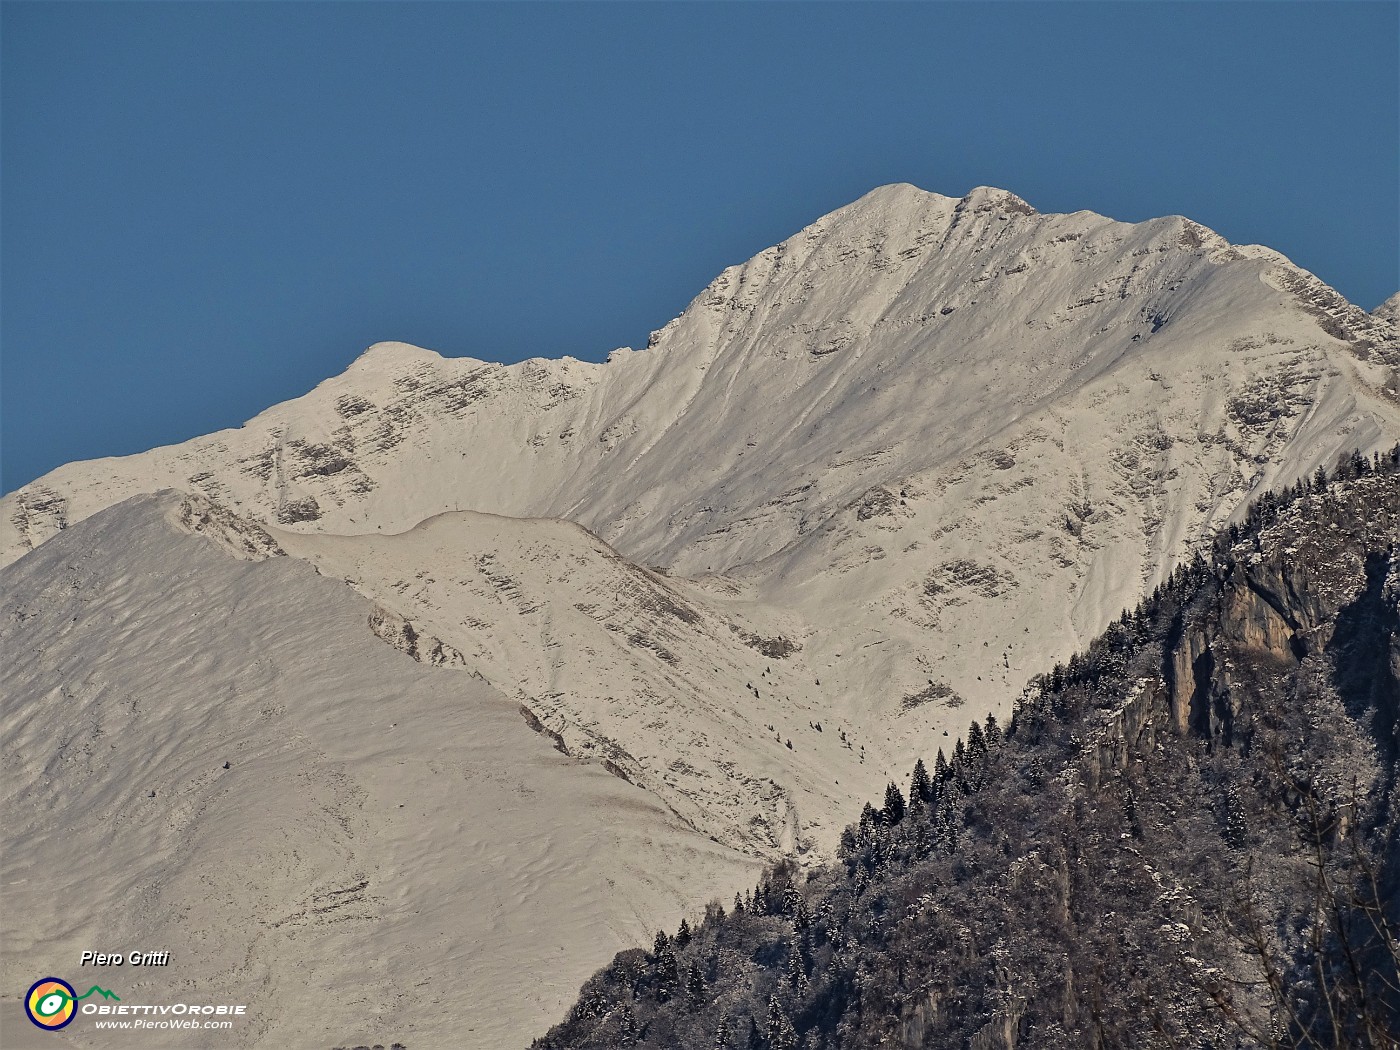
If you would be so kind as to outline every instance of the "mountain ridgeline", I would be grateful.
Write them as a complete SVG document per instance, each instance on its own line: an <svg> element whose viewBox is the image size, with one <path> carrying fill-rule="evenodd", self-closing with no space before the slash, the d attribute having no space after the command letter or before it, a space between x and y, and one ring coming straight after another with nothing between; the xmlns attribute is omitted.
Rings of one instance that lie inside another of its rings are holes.
<svg viewBox="0 0 1400 1050"><path fill-rule="evenodd" d="M674 935L658 934L652 951L626 950L587 983L566 1020L533 1044L536 1050L619 1047L779 1050L885 1047L1055 1048L1110 1047L1395 1047L1400 1036L1400 841L1395 790L1400 735L1400 451L1358 456L1254 503L1246 516L1066 664L1032 680L1003 729L994 718L974 723L929 773L920 760L906 790L895 784L842 835L838 861L806 871L782 862L728 908L713 901Z"/></svg>
<svg viewBox="0 0 1400 1050"><path fill-rule="evenodd" d="M242 427L129 457L69 464L0 499L0 565L23 557L86 518L131 496L175 488L263 528L280 548L353 585L394 623L432 637L519 706L571 755L616 769L698 832L751 859L832 855L849 812L972 716L1008 718L1010 701L1028 676L1079 650L1261 493L1293 482L1354 447L1370 454L1400 441L1400 330L1388 312L1369 314L1269 248L1235 244L1178 215L1131 225L1089 212L1043 214L1011 192L980 186L959 199L899 184L878 188L718 276L642 349L614 351L604 363L545 358L505 365L382 343L305 395L268 409Z"/></svg>
<svg viewBox="0 0 1400 1050"><path fill-rule="evenodd" d="M1307 964L1308 822L1316 811L1333 899L1379 847L1390 804L1394 670L1380 658L1395 600L1392 448L1400 438L1399 300L1368 313L1269 247L1235 244L1180 215L1127 224L1089 211L1051 215L993 186L952 197L901 184L880 187L718 275L642 348L506 364L381 342L316 387L235 427L136 455L66 464L0 498L0 886L0 1004L94 943L186 941L180 980L260 1017L227 1045L404 1045L485 1050L522 1046L564 1017L581 984L626 948L548 1044L657 1047L1046 1046L1180 1044L1297 1013L1300 1032L1332 999L1270 1001ZM746 886L780 863L727 920L686 908ZM1352 1018L1390 994L1326 978ZM358 988L347 1011L315 1009L324 988ZM1083 653L1014 704L1028 677ZM640 951L685 916L696 928ZM1234 936L1268 931L1252 956ZM1314 482L1341 455L1346 477Z"/></svg>

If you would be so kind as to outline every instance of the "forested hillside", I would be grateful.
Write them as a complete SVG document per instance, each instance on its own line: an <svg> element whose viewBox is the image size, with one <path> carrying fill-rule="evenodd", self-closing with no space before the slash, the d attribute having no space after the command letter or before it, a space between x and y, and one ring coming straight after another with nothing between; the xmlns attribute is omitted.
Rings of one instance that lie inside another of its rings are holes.
<svg viewBox="0 0 1400 1050"><path fill-rule="evenodd" d="M1369 460L1358 455L1252 507L1248 515L1078 656L1032 681L1003 728L991 717L914 769L908 785L894 785L843 834L839 862L809 871L781 864L734 902L713 902L673 934L659 933L652 951L627 951L587 983L567 1020L535 1043L536 1050L594 1047L778 1050L873 1047L1070 1048L1097 1047L1394 1047L1400 1037L1400 859L1395 792L1400 681L1400 453L1400 447Z"/></svg>

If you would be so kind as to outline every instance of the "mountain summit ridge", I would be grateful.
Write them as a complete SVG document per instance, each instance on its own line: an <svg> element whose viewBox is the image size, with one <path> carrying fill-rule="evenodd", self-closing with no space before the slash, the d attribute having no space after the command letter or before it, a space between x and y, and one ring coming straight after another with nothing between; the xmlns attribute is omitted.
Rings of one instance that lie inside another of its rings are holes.
<svg viewBox="0 0 1400 1050"><path fill-rule="evenodd" d="M286 550L302 535L328 573L340 574L393 615L416 621L459 653L481 653L492 684L524 705L575 754L600 756L727 845L758 852L830 845L845 804L971 713L1006 712L1026 676L1067 656L1163 578L1251 497L1310 472L1354 447L1370 452L1400 439L1400 341L1393 321L1364 312L1269 249L1239 248L1181 216L1124 224L1090 212L1042 215L1008 191L982 186L957 199L898 184L878 188L718 276L641 350L616 350L604 364L541 357L505 366L394 343L377 343L341 374L233 429L133 457L66 466L0 500L0 561L10 561L103 506L142 492L182 488L274 530ZM616 575L591 542L523 522L513 539L485 520L457 519L455 546L429 550L406 538L421 520L454 511L576 522L637 571ZM845 770L796 746L811 724L843 725L865 751ZM459 588L399 586L449 571ZM762 649L777 652L766 687L754 682ZM611 579L626 590L622 605L600 601ZM728 728L697 740L692 729L709 719ZM376 537L368 553L330 538Z"/></svg>
<svg viewBox="0 0 1400 1050"><path fill-rule="evenodd" d="M70 802L96 790L167 837L142 860L180 869L147 919L178 924L196 903L230 919L252 883L272 924L319 925L316 894L341 899L356 923L384 920L406 874L458 887L399 929L400 960L430 922L445 961L473 957L474 1046L495 1048L570 995L606 945L636 943L636 928L679 921L682 883L720 884L773 858L829 859L853 810L977 719L1005 722L1031 676L1068 658L1202 550L1256 498L1357 449L1368 452L1400 441L1400 339L1394 319L1362 310L1270 249L1236 246L1180 216L1126 224L1089 212L1049 216L990 186L953 199L900 184L880 188L718 275L642 349L617 349L603 363L537 358L505 366L390 342L375 344L340 374L236 427L135 456L69 464L0 499L0 556L16 662L5 710L12 824L72 875L50 808L34 809L27 784ZM300 855L178 853L203 805L276 815ZM538 987L538 941L508 937L464 956L451 938L471 928L433 909L488 894L494 904L474 917L498 932L565 921L559 981ZM279 994L305 975L299 956L264 938ZM50 895L12 920L34 944L47 935ZM423 988L372 1014L396 1026L436 992ZM525 755L551 786L536 792L509 771ZM493 867L462 863L462 835L495 858ZM537 904L565 900L564 920L541 920ZM285 814L266 798L297 783ZM614 823L610 846L588 830Z"/></svg>
<svg viewBox="0 0 1400 1050"><path fill-rule="evenodd" d="M810 231L825 230L836 224L863 225L914 218L922 213L943 211L951 218L957 212L1003 212L1009 215L1042 216L1049 218L1076 217L1131 226L1154 224L1187 224L1204 240L1217 247L1268 259L1302 270L1285 255L1264 245L1232 243L1215 231L1178 214L1151 218L1138 223L1123 222L1089 209L1063 213L1042 213L1012 191L992 185L977 185L960 197L948 196L904 181L877 186L852 202L826 213L791 237L757 254L777 251ZM392 360L457 360L478 362L482 365L508 366L488 358L477 358L471 355L447 355L438 350L388 338L369 345L344 371L377 366ZM604 363L565 357L537 356L515 362L576 360L581 364ZM1400 299L1400 293L1371 313L1381 314L1383 308ZM636 352L633 347L621 347L611 353ZM741 263L724 268L722 275L745 265ZM703 291L690 305L705 295Z"/></svg>

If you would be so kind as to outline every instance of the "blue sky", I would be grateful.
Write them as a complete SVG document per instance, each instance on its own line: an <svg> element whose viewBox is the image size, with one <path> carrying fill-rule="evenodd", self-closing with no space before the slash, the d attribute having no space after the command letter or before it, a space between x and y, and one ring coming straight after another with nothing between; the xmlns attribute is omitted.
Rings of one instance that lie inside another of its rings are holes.
<svg viewBox="0 0 1400 1050"><path fill-rule="evenodd" d="M1368 309L1400 288L1400 6L1394 3L568 4L5 4L0 9L0 483L5 492L70 459L129 453L236 424L341 370L369 343L390 338L495 361L567 354L597 360L618 345L641 345L717 273L879 184L902 180L955 196L983 183L1012 189L1043 211L1091 209L1125 220L1184 213L1235 240L1275 246Z"/></svg>

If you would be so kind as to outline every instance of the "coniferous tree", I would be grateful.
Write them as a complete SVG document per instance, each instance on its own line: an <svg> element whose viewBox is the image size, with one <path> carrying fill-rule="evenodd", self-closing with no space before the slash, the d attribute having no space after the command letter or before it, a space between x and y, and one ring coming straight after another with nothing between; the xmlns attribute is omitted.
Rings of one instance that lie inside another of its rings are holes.
<svg viewBox="0 0 1400 1050"><path fill-rule="evenodd" d="M792 916L796 914L800 902L802 902L802 898L794 886L793 887L790 883L784 887L782 895L782 907L781 914Z"/></svg>
<svg viewBox="0 0 1400 1050"><path fill-rule="evenodd" d="M969 761L976 763L987 755L987 747L981 724L974 720L970 725L969 729L967 750Z"/></svg>
<svg viewBox="0 0 1400 1050"><path fill-rule="evenodd" d="M881 815L876 811L871 803L866 802L862 810L859 822L859 830L862 838L867 839L881 826L882 820Z"/></svg>
<svg viewBox="0 0 1400 1050"><path fill-rule="evenodd" d="M704 979L697 962L691 961L689 968L686 986L686 992L687 1004L692 1011L701 1009L706 1003L706 987Z"/></svg>
<svg viewBox="0 0 1400 1050"><path fill-rule="evenodd" d="M995 715L989 714L986 720L986 725L985 732L988 749L993 751L1000 747L1003 741L1003 734Z"/></svg>
<svg viewBox="0 0 1400 1050"><path fill-rule="evenodd" d="M727 1018L721 1018L717 1026L711 1050L735 1050L730 1033L729 1022Z"/></svg>
<svg viewBox="0 0 1400 1050"><path fill-rule="evenodd" d="M796 1033L776 995L770 997L768 1031L768 1040L769 1050L796 1050L797 1042Z"/></svg>
<svg viewBox="0 0 1400 1050"><path fill-rule="evenodd" d="M661 930L657 936L653 956L653 971L656 981L656 996L659 1001L664 1002L670 999L676 992L680 982L679 965L672 944Z"/></svg>
<svg viewBox="0 0 1400 1050"><path fill-rule="evenodd" d="M690 942L692 938L692 933L687 920L683 917L674 940L675 949L684 949Z"/></svg>
<svg viewBox="0 0 1400 1050"><path fill-rule="evenodd" d="M1026 774L1027 784L1034 791L1039 791L1044 788L1046 779L1043 760L1036 756L1027 767Z"/></svg>
<svg viewBox="0 0 1400 1050"><path fill-rule="evenodd" d="M808 978L802 952L799 944L795 943L791 946L786 976L788 984L799 997L805 997L809 986Z"/></svg>
<svg viewBox="0 0 1400 1050"><path fill-rule="evenodd" d="M798 931L806 931L812 923L806 899L797 893L792 913L794 926Z"/></svg>
<svg viewBox="0 0 1400 1050"><path fill-rule="evenodd" d="M854 855L858 847L855 831L849 825L842 830L838 850L838 857L844 860Z"/></svg>
<svg viewBox="0 0 1400 1050"><path fill-rule="evenodd" d="M619 1021L619 1042L622 1047L629 1047L635 1045L637 1038L637 1026L635 1017L629 1005L624 1003L621 1009Z"/></svg>
<svg viewBox="0 0 1400 1050"><path fill-rule="evenodd" d="M932 784L928 773L921 758L916 761L911 778L911 783L909 800L911 808L916 798L926 804L932 800Z"/></svg>
<svg viewBox="0 0 1400 1050"><path fill-rule="evenodd" d="M926 814L927 807L922 797L911 790L908 804L907 817L912 820L918 820L922 821Z"/></svg>
<svg viewBox="0 0 1400 1050"><path fill-rule="evenodd" d="M770 883L766 881L762 885L762 913L768 915L776 915L781 914L781 893Z"/></svg>
<svg viewBox="0 0 1400 1050"><path fill-rule="evenodd" d="M939 782L949 779L949 767L941 748L940 747L935 762L935 767L934 776Z"/></svg>
<svg viewBox="0 0 1400 1050"><path fill-rule="evenodd" d="M893 826L899 823L903 819L906 807L905 800L898 786L892 781L887 784L883 814L885 823L889 826Z"/></svg>
<svg viewBox="0 0 1400 1050"><path fill-rule="evenodd" d="M958 814L955 810L953 802L953 795L945 795L940 805L940 809L937 820L939 835L943 839L949 853L955 852L957 846L959 823Z"/></svg>

